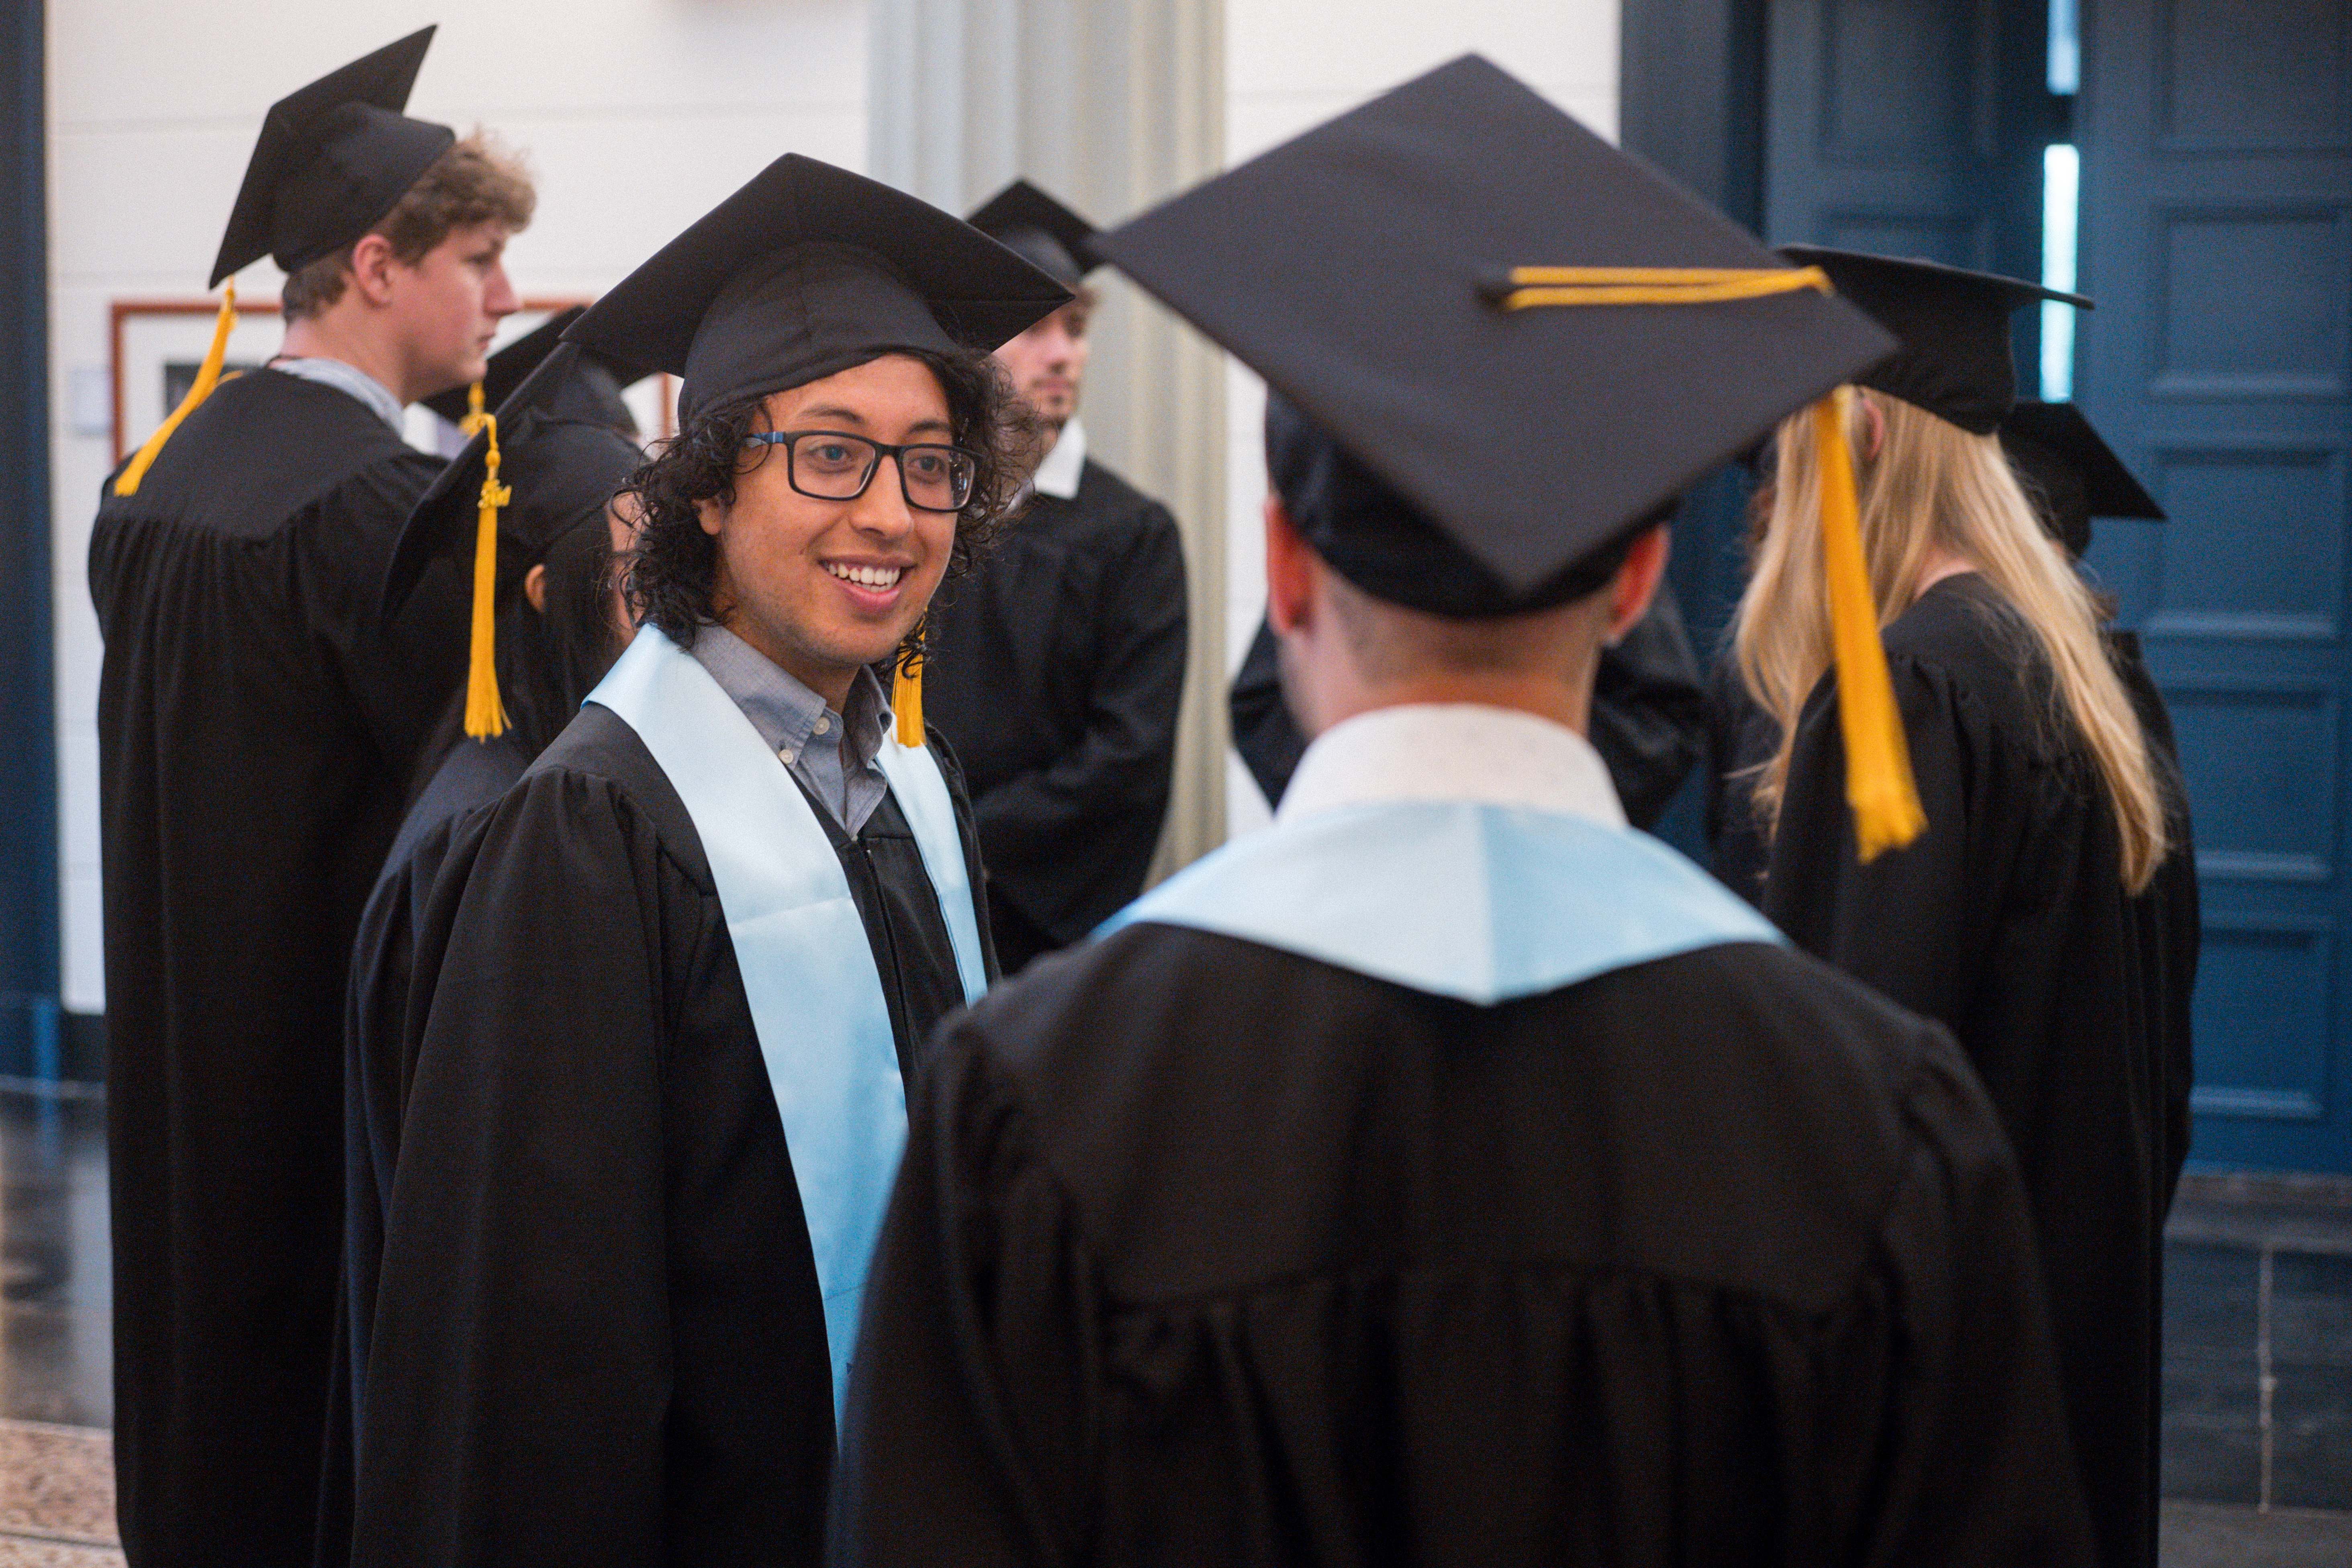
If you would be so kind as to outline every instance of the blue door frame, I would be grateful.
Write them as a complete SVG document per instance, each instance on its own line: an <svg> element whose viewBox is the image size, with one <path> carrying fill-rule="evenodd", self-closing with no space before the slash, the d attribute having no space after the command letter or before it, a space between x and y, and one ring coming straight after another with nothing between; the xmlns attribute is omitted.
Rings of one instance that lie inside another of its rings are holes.
<svg viewBox="0 0 2352 1568"><path fill-rule="evenodd" d="M58 898L51 584L45 185L44 5L36 0L5 7L0 25L0 709L8 718L0 727L0 1075L56 1077L60 1048Z"/></svg>

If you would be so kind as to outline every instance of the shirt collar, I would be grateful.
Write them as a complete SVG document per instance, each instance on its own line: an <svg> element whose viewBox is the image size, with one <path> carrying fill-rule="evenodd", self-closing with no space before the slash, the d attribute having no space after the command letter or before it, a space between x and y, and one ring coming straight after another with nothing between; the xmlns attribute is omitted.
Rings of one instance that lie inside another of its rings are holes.
<svg viewBox="0 0 2352 1568"><path fill-rule="evenodd" d="M1030 484L1036 492L1063 500L1073 500L1076 495L1087 454L1087 438L1079 419L1074 415L1063 426L1054 446L1038 466Z"/></svg>
<svg viewBox="0 0 2352 1568"><path fill-rule="evenodd" d="M404 409L399 398L378 380L354 366L333 358L315 357L281 357L271 362L269 367L300 378L337 388L362 403L397 432L405 433Z"/></svg>
<svg viewBox="0 0 2352 1568"><path fill-rule="evenodd" d="M880 683L869 668L859 669L845 704L846 714L835 714L820 696L724 626L701 626L689 651L743 711L771 751L789 751L796 757L807 750L820 719L844 726L853 765L861 768L872 761L894 717Z"/></svg>
<svg viewBox="0 0 2352 1568"><path fill-rule="evenodd" d="M1564 725L1520 710L1477 704L1413 704L1374 710L1336 724L1307 747L1275 815L1278 825L1351 805L1403 801L1457 801L1567 813L1618 827L1626 821L1604 763L1587 739Z"/></svg>

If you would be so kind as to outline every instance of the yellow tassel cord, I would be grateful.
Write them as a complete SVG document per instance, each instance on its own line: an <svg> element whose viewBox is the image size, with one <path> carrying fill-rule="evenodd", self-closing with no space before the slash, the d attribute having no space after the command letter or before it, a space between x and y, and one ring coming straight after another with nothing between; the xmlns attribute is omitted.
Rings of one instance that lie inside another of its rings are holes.
<svg viewBox="0 0 2352 1568"><path fill-rule="evenodd" d="M1839 682L1840 718L1847 755L1847 790L1862 861L1911 842L1927 826L1894 697L1861 542L1854 484L1844 424L1844 388L1813 405L1822 474L1823 550ZM1582 305L1683 305L1748 300L1809 289L1833 293L1826 273L1814 267L1781 269L1572 267L1520 267L1508 271L1509 289L1495 301L1503 309Z"/></svg>
<svg viewBox="0 0 2352 1568"><path fill-rule="evenodd" d="M921 655L900 657L897 662L892 698L896 738L900 746L919 747L925 743L925 726L922 698Z"/></svg>
<svg viewBox="0 0 2352 1568"><path fill-rule="evenodd" d="M467 412L460 420L458 426L461 432L469 437L478 432L490 418L485 408L485 389L482 382L477 381L469 384L467 398Z"/></svg>
<svg viewBox="0 0 2352 1568"><path fill-rule="evenodd" d="M1812 405L1821 474L1822 546L1838 679L1840 719L1847 756L1847 790L1861 861L1910 843L1927 826L1892 689L1860 533L1855 489L1846 431L1847 390L1842 387Z"/></svg>
<svg viewBox="0 0 2352 1568"><path fill-rule="evenodd" d="M236 290L233 278L227 282L211 344L186 395L119 475L114 486L114 494L121 498L135 494L146 472L184 419L210 395L218 383L228 339L236 321Z"/></svg>
<svg viewBox="0 0 2352 1568"><path fill-rule="evenodd" d="M1819 268L1776 269L1561 267L1513 268L1507 277L1513 288L1497 301L1503 309L1514 310L1536 307L1591 304L1694 304L1744 300L1811 289L1831 292L1827 275Z"/></svg>
<svg viewBox="0 0 2352 1568"><path fill-rule="evenodd" d="M470 650L464 728L467 736L483 740L502 734L509 725L498 688L494 659L494 641L498 515L499 508L511 500L511 490L499 483L500 459L495 416L480 412L478 384L474 393L475 414L488 436L484 479L480 492L472 606Z"/></svg>

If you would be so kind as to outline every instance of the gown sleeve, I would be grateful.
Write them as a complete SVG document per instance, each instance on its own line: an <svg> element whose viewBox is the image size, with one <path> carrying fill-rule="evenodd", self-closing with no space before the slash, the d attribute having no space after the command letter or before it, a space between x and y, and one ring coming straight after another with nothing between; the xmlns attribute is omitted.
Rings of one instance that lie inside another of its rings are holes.
<svg viewBox="0 0 2352 1568"><path fill-rule="evenodd" d="M1037 1157L1020 1109L989 1074L973 1036L950 1025L910 1107L908 1143L869 1281L837 1473L829 1561L836 1564L1059 1565L1078 1561L1085 1548L1084 1514L1100 1436L1097 1405L1098 1319L1087 1286L1092 1268L1063 1194Z"/></svg>
<svg viewBox="0 0 2352 1568"><path fill-rule="evenodd" d="M1654 825L1702 752L1706 738L1706 697L1681 616L1670 593L1661 589L1647 612L1615 646L1604 649L1600 658L1590 718L1591 739L1605 762L1630 823L1645 829Z"/></svg>
<svg viewBox="0 0 2352 1568"><path fill-rule="evenodd" d="M646 822L612 785L574 773L537 773L473 826L418 913L413 994L431 997L429 1012L405 1021L414 1061L386 1224L359 1454L355 1564L645 1565L663 1559L664 1426L674 1372L666 1261L662 1052L677 1002L664 981L708 964L713 928Z"/></svg>
<svg viewBox="0 0 2352 1568"><path fill-rule="evenodd" d="M1973 931L1972 839L1970 772L1991 741L1967 698L1936 671L1899 658L1889 665L1927 827L1913 843L1861 863L1845 789L1845 758L1832 674L1823 679L1801 714L1766 876L1764 910L1800 947L1908 1007L1958 1030L1960 1012L1972 989L1971 955L1983 952L1982 933Z"/></svg>
<svg viewBox="0 0 2352 1568"><path fill-rule="evenodd" d="M1187 583L1180 537L1172 515L1152 502L1139 520L1127 554L1103 571L1104 596L1097 614L1083 738L1044 768L1006 778L978 795L972 804L992 873L1042 906L1020 911L1060 942L1078 941L1108 910L1096 909L1090 879L1074 875L1073 846L1127 841L1135 851L1137 882L1156 845L1170 795L1179 708L1188 654ZM1108 905L1113 910L1133 894L1123 889Z"/></svg>
<svg viewBox="0 0 2352 1568"><path fill-rule="evenodd" d="M1990 1102L1958 1052L1946 1040L1926 1058L1902 1099L1914 1142L1881 1229L1877 1261L1857 1296L1869 1309L1848 1316L1870 1324L1862 1357L1832 1379L1832 1390L1866 1391L1877 1409L1847 1429L1874 1435L1814 1472L1831 1493L1822 1510L1848 1548L1837 1560L1888 1568L1997 1568L2005 1564L2088 1565L2095 1561L2063 1411L2035 1247L2023 1189Z"/></svg>

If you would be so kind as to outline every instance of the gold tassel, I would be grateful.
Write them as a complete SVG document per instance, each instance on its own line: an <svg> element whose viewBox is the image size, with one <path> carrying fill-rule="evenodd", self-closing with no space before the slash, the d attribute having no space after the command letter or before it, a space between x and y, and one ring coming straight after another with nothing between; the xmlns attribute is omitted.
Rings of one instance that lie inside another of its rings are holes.
<svg viewBox="0 0 2352 1568"><path fill-rule="evenodd" d="M904 747L920 747L925 742L921 674L922 656L919 653L902 655L896 663L892 699L896 740Z"/></svg>
<svg viewBox="0 0 2352 1568"><path fill-rule="evenodd" d="M227 282L211 344L186 395L120 474L113 488L116 497L135 495L146 472L182 421L212 393L220 379L227 342L236 320L236 289L233 278Z"/></svg>
<svg viewBox="0 0 2352 1568"><path fill-rule="evenodd" d="M498 515L499 508L511 500L511 490L499 483L500 459L495 416L480 412L480 390L478 383L473 395L474 412L467 417L478 418L488 437L484 478L480 493L473 592L469 664L464 726L467 736L481 740L502 734L509 725L498 688L494 659L494 641Z"/></svg>
<svg viewBox="0 0 2352 1568"><path fill-rule="evenodd" d="M1861 540L1854 483L1846 433L1849 389L1841 387L1812 406L1821 472L1822 548L1832 620L1841 723L1847 758L1847 792L1862 862L1909 843L1927 827L1891 684Z"/></svg>
<svg viewBox="0 0 2352 1568"><path fill-rule="evenodd" d="M478 380L469 384L467 398L467 412L459 422L458 427L462 433L469 437L478 432L491 416L485 411L485 394L484 384Z"/></svg>

